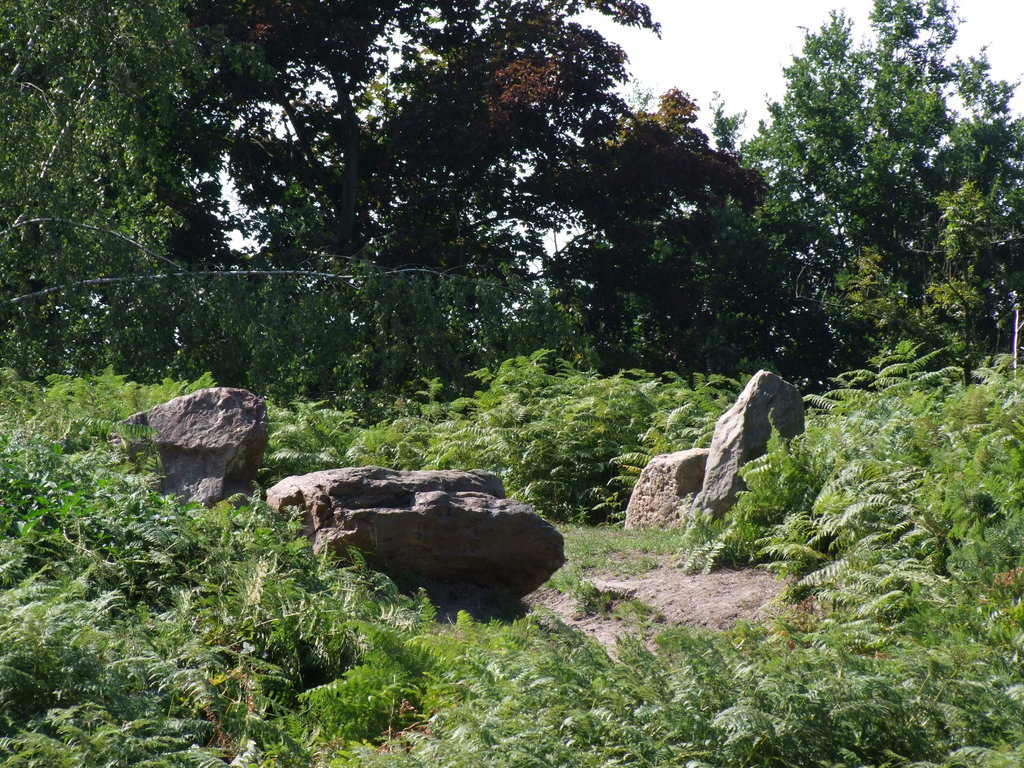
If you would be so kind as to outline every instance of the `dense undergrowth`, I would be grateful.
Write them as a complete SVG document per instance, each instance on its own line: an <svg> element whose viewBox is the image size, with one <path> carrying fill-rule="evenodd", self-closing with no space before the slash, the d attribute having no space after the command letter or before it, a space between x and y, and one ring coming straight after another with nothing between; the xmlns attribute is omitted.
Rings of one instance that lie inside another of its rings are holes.
<svg viewBox="0 0 1024 768"><path fill-rule="evenodd" d="M482 370L474 374L483 387L474 396L443 403L436 399L438 384L432 382L418 399L397 402L390 418L370 426L360 425L356 414L336 411L320 403L300 403L272 410L274 432L267 462L267 479L340 466L373 464L401 469L486 469L500 475L509 494L532 504L551 520L601 523L620 518L638 473L650 457L679 445L708 445L717 418L732 403L741 385L729 378L695 376L691 383L674 376L662 379L638 370L607 377L575 369L564 362L551 360L547 351L506 361L496 371Z"/></svg>
<svg viewBox="0 0 1024 768"><path fill-rule="evenodd" d="M1024 394L1024 383L1001 366L980 371L974 385L963 387L958 370L935 370L905 349L869 370L850 373L812 404L806 435L773 445L745 474L750 489L727 520L696 519L681 536L680 568L761 562L789 579L788 600L774 619L718 633L680 628L663 631L653 651L629 640L612 660L600 646L542 616L509 623L437 625L424 598L401 596L384 577L314 556L288 521L267 510L258 498L208 509L184 506L151 493L147 460L133 464L108 437L129 412L208 382L134 386L110 374L90 380L56 378L44 387L5 377L0 406L0 766L199 765L278 766L1015 766L1024 763ZM556 519L598 519L622 499L630 472L646 454L706 441L716 416L732 399L736 382L663 383L641 374L601 378L538 359L512 361L483 378L483 391L467 401L400 403L392 419L370 427L321 403L274 407L275 438L264 481L291 472L366 460L398 466L479 466L500 471L507 485Z"/></svg>

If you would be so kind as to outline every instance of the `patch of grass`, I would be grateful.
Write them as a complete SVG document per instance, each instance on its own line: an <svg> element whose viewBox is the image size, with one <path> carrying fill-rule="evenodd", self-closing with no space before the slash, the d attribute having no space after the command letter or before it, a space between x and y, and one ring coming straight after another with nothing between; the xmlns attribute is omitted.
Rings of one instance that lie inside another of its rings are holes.
<svg viewBox="0 0 1024 768"><path fill-rule="evenodd" d="M567 564L552 577L548 584L556 590L575 598L583 615L622 613L616 617L631 623L645 623L625 614L653 614L653 610L639 611L627 606L636 601L602 590L589 580L596 575L613 579L628 579L651 571L666 564L674 564L681 549L683 532L679 529L650 529L628 530L612 525L598 527L569 525L560 528L565 538Z"/></svg>
<svg viewBox="0 0 1024 768"><path fill-rule="evenodd" d="M614 606L616 597L614 593L601 589L589 581L581 580L568 592L577 599L577 612L583 616L605 614L609 613Z"/></svg>
<svg viewBox="0 0 1024 768"><path fill-rule="evenodd" d="M647 627L652 624L661 622L664 618L658 610L644 601L634 598L630 598L616 602L612 610L612 616L626 624Z"/></svg>
<svg viewBox="0 0 1024 768"><path fill-rule="evenodd" d="M584 526L569 525L559 527L565 538L567 563L582 570L597 571L616 577L628 577L651 571L674 558L680 551L684 536L683 529L638 529L626 530L618 526Z"/></svg>

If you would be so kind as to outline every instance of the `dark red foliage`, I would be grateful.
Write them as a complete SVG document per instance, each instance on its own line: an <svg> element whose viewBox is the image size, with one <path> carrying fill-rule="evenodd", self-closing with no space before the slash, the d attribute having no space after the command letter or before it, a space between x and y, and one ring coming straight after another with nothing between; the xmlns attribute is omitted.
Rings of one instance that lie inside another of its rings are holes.
<svg viewBox="0 0 1024 768"><path fill-rule="evenodd" d="M275 260L306 260L310 251L371 255L384 266L419 265L445 270L546 279L594 317L613 312L665 316L670 324L694 324L702 311L698 271L714 254L715 212L730 198L749 208L756 201L761 183L730 154L714 150L696 124L696 105L678 89L665 93L656 112L632 112L617 92L628 79L624 51L575 19L582 10L596 10L628 25L658 30L645 4L629 0L420 0L413 2L354 0L189 0L187 9L197 34L221 43L222 59L206 103L195 105L224 120L232 180ZM556 234L574 244L554 251L550 243Z"/></svg>

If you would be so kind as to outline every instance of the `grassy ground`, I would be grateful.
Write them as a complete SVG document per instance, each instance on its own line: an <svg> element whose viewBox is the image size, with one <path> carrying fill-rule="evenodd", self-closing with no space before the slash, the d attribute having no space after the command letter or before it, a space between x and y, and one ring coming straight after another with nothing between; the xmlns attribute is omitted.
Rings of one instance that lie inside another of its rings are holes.
<svg viewBox="0 0 1024 768"><path fill-rule="evenodd" d="M626 578L645 573L677 561L684 533L682 529L661 530L657 529L626 530L616 525L593 526L567 525L559 526L565 538L567 564L552 578L551 585L557 589L578 580L585 573L599 572L611 578Z"/></svg>
<svg viewBox="0 0 1024 768"><path fill-rule="evenodd" d="M721 568L705 574L688 572L683 556L686 533L680 529L625 530L617 526L566 526L562 528L566 543L567 564L531 600L535 609L553 611L571 627L597 639L613 652L620 638L628 636L639 637L650 645L667 628L682 626L724 629L741 619L752 620L765 615L763 607L772 601L782 589L782 583L766 570L755 568Z"/></svg>

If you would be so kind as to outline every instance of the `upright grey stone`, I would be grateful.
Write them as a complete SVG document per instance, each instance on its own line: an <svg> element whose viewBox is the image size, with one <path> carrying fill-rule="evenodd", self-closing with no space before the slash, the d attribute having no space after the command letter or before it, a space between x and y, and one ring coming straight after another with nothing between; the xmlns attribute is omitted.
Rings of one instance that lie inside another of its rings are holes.
<svg viewBox="0 0 1024 768"><path fill-rule="evenodd" d="M153 439L158 447L164 472L161 488L162 493L174 494L185 500L209 505L238 493L251 494L268 440L266 405L259 397L244 389L217 387L202 390L177 398L127 418L126 423L149 426L156 431Z"/></svg>
<svg viewBox="0 0 1024 768"><path fill-rule="evenodd" d="M702 488L709 449L691 449L653 457L643 470L631 495L626 511L625 528L667 528L678 524L683 516L681 506L683 498L699 493Z"/></svg>
<svg viewBox="0 0 1024 768"><path fill-rule="evenodd" d="M804 406L799 391L792 385L773 373L761 370L750 380L731 409L718 419L710 448L702 490L694 500L693 509L709 511L716 517L722 517L735 503L738 492L746 489L738 471L747 462L764 454L774 425L783 437L790 438L804 431Z"/></svg>
<svg viewBox="0 0 1024 768"><path fill-rule="evenodd" d="M411 574L442 582L466 582L485 587L499 587L520 598L543 584L565 562L563 538L559 532L524 502L504 498L505 492L499 479L489 472L433 471L405 472L377 467L352 467L289 477L267 490L267 503L275 509L296 508L302 513L306 532L317 551L331 550L344 557L352 549L361 552L368 565L393 575Z"/></svg>

